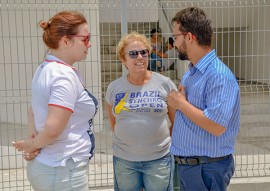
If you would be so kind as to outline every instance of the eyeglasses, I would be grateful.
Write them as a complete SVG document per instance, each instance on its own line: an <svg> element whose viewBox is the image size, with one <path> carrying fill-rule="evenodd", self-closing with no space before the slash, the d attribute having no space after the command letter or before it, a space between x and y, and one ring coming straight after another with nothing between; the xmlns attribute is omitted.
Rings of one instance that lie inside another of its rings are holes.
<svg viewBox="0 0 270 191"><path fill-rule="evenodd" d="M126 54L128 54L130 58L134 59L138 59L137 58L139 54L143 57L146 58L144 57L148 57L149 52L148 49L142 49L144 50L135 51L137 50L132 50L127 52Z"/></svg>
<svg viewBox="0 0 270 191"><path fill-rule="evenodd" d="M85 45L86 46L87 46L90 40L90 33L87 35L69 35L67 36L79 37L83 37L86 39L83 40Z"/></svg>
<svg viewBox="0 0 270 191"><path fill-rule="evenodd" d="M178 33L180 34L173 35L171 36L174 41L175 41L177 36L184 35L186 35L186 33Z"/></svg>

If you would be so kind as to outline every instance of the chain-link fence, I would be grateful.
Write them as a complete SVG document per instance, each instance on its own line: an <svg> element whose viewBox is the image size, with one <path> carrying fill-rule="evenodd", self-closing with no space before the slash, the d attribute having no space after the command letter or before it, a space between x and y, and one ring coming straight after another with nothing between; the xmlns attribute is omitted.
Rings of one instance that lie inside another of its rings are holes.
<svg viewBox="0 0 270 191"><path fill-rule="evenodd" d="M215 48L219 56L235 74L238 79L241 90L241 129L237 140L235 156L236 170L234 178L249 177L265 177L270 175L270 98L269 93L270 71L269 67L270 59L270 24L266 18L270 18L270 2L265 0L199 0L195 1L137 0L122 1L114 0L0 0L0 7L0 138L0 190L31 190L25 171L26 162L22 159L22 154L13 149L10 142L27 137L26 118L31 96L31 81L36 68L43 59L46 51L42 41L42 31L36 26L40 20L47 19L58 11L67 10L76 10L82 12L86 17L90 26L92 46L89 51L87 60L77 64L76 67L82 72L86 87L97 97L100 103L100 108L94 121L94 125L96 137L96 153L89 166L89 188L100 187L107 187L113 185L111 138L111 132L103 103L107 85L113 80L121 76L125 71L116 55L116 46L121 36L131 31L137 31L148 36L152 28L160 28L163 42L171 36L171 30L170 21L176 12L186 7L197 6L203 8L212 19L215 31L213 48ZM168 76L177 84L187 68L187 62L175 61L174 67L163 74Z"/></svg>

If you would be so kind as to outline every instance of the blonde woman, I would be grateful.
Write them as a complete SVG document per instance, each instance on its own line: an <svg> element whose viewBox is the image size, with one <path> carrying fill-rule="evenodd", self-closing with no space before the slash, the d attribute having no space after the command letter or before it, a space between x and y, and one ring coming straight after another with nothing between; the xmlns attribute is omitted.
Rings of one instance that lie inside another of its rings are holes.
<svg viewBox="0 0 270 191"><path fill-rule="evenodd" d="M147 70L148 64L148 56L151 51L151 47L150 43L144 35L133 32L121 38L117 48L117 54L122 63L128 69L128 74L112 82L108 87L106 95L107 108L113 133L113 146L114 186L116 191L140 191L143 187L145 191L162 191L173 190L172 181L172 176L174 164L169 150L171 142L170 133L170 127L173 121L174 115L174 111L167 107L167 96L171 90L176 90L175 84L168 78L160 74Z"/></svg>

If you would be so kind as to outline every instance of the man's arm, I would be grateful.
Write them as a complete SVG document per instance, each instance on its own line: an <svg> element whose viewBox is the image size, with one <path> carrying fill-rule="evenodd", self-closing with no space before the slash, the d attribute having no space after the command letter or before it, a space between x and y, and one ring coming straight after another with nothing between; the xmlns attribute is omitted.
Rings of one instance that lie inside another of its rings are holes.
<svg viewBox="0 0 270 191"><path fill-rule="evenodd" d="M170 135L172 135L172 130L174 122L174 119L176 111L175 109L169 106L168 107L168 115L171 123L170 130Z"/></svg>
<svg viewBox="0 0 270 191"><path fill-rule="evenodd" d="M168 103L172 108L180 110L186 117L190 119L193 123L202 128L208 132L216 136L219 136L223 134L226 130L226 128L220 125L206 117L203 113L203 111L197 108L191 104L186 100L185 93L185 89L182 85L179 90L181 90L179 92L173 91L169 94L168 99Z"/></svg>

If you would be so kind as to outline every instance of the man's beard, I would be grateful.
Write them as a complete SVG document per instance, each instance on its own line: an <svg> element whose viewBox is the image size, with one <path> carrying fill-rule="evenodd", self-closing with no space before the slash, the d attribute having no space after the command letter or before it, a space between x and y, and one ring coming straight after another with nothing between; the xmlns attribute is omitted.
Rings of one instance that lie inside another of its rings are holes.
<svg viewBox="0 0 270 191"><path fill-rule="evenodd" d="M178 50L178 58L181 60L188 60L187 55L183 53Z"/></svg>
<svg viewBox="0 0 270 191"><path fill-rule="evenodd" d="M188 57L186 52L184 53L181 51L176 47L176 48L178 52L178 56L179 60L188 60ZM183 46L186 47L185 43Z"/></svg>

